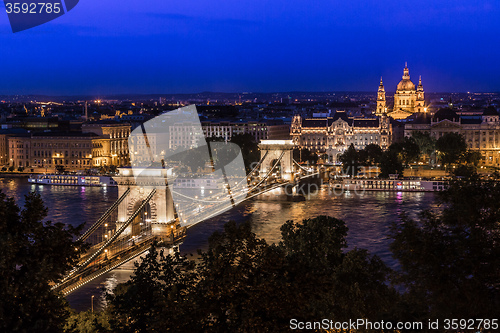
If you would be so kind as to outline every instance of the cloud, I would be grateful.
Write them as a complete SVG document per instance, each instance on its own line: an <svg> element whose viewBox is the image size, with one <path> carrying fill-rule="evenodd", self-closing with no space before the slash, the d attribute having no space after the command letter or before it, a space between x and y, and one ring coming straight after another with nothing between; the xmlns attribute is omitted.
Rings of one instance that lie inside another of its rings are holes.
<svg viewBox="0 0 500 333"><path fill-rule="evenodd" d="M232 25L253 25L257 24L257 21L247 20L249 19L225 18L211 18L191 16L182 14L172 13L164 13L153 12L149 13L145 13L146 16L150 18L155 18L165 20L176 20L192 22L218 23Z"/></svg>
<svg viewBox="0 0 500 333"><path fill-rule="evenodd" d="M100 11L88 16L80 15L73 17L66 15L53 23L55 25L64 26L67 33L75 34L85 36L129 36L168 35L186 35L194 32L202 34L213 32L226 31L233 29L250 29L257 26L258 22L246 19L230 18L218 18L206 17L165 12L119 12L121 11L112 12Z"/></svg>

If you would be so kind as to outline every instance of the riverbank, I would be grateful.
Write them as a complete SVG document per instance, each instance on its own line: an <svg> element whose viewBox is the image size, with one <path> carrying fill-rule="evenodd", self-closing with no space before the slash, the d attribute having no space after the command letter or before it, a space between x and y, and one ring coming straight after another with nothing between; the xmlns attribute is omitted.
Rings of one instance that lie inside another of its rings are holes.
<svg viewBox="0 0 500 333"><path fill-rule="evenodd" d="M29 177L31 173L27 173L13 172L12 173L6 172L0 172L0 178L27 178Z"/></svg>
<svg viewBox="0 0 500 333"><path fill-rule="evenodd" d="M288 220L300 221L320 215L326 215L344 220L349 228L347 241L350 248L364 248L377 255L391 268L395 268L397 264L392 256L387 238L391 223L399 219L401 212L407 212L411 218L417 218L418 212L434 206L434 192L366 192L358 194L352 192L335 195L329 190L327 184L309 194L306 201L296 202L269 200L263 196L246 201L216 217L193 226L189 229L187 237L180 247L181 254L196 254L198 249L208 249L208 237L217 231L223 231L224 224L232 220L240 223L250 220L253 232L270 243L278 243L281 239L280 227ZM49 211L48 220L77 226L82 223L92 224L118 199L118 189L113 187L50 186L29 183L26 179L8 176L4 178L0 177L0 188L6 195L14 197L19 204L23 204L24 196L33 190L40 193ZM105 303L102 290L110 290L119 283L127 281L134 267L132 263L108 273L69 296L68 301L73 308L79 311L89 309L92 295L95 296L95 308Z"/></svg>

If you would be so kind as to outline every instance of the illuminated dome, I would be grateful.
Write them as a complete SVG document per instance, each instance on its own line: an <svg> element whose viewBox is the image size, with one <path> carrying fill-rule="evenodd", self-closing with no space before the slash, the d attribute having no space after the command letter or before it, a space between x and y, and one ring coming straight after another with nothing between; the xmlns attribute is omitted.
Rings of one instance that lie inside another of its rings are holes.
<svg viewBox="0 0 500 333"><path fill-rule="evenodd" d="M397 87L397 90L400 91L404 91L415 90L415 86L413 82L410 79L409 70L407 66L407 64L405 64L404 74L401 81L399 83Z"/></svg>
<svg viewBox="0 0 500 333"><path fill-rule="evenodd" d="M397 90L401 90L406 91L411 90L415 90L415 86L413 82L409 79L402 79L397 86Z"/></svg>

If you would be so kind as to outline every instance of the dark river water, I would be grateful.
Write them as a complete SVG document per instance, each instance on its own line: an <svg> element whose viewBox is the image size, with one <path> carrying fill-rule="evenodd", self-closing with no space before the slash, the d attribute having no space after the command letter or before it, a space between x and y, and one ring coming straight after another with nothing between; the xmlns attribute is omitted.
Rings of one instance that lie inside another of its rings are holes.
<svg viewBox="0 0 500 333"><path fill-rule="evenodd" d="M280 238L280 226L287 220L299 221L321 215L327 215L344 220L349 228L348 241L349 248L364 248L377 255L390 267L397 268L397 263L391 256L387 237L391 223L399 220L400 213L405 212L415 218L420 211L434 206L435 193L381 192L366 192L359 194L348 192L336 196L324 185L316 193L312 193L305 202L289 202L281 200L273 200L271 196L256 198L245 202L219 216L195 225L188 230L188 236L179 249L184 253L196 253L196 249L206 249L208 237L215 231L221 231L225 223L231 220L239 222L250 220L254 233L270 242L278 242ZM93 223L117 198L117 188L102 188L38 185L29 184L26 178L0 178L0 190L9 196L15 197L22 206L24 195L31 191L36 191L40 193L49 210L49 220L76 225L84 222ZM91 296L95 294L94 307L98 307L104 304L103 290L111 290L119 283L127 280L133 269L133 264L127 264L90 283L67 297L72 307L78 310L88 309L91 305Z"/></svg>

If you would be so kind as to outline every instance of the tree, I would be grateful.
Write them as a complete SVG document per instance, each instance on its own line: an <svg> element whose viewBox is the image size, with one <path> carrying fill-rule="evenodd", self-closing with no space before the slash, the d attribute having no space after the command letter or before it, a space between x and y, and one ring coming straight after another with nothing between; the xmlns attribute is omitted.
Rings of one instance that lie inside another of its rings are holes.
<svg viewBox="0 0 500 333"><path fill-rule="evenodd" d="M404 216L403 223L395 223L392 227L391 237L393 241L391 251L402 267L396 281L405 287L407 301L413 309L418 309L419 318L461 318L465 316L472 318L483 318L498 317L498 309L500 305L500 287L499 282L500 252L500 209L498 203L500 199L500 183L493 181L479 181L476 173L468 179L453 181L450 186L439 198L442 203L440 211L424 211L416 221Z"/></svg>
<svg viewBox="0 0 500 333"><path fill-rule="evenodd" d="M476 167L472 165L468 164L460 164L455 169L454 168L452 173L454 177L460 178L464 178L468 179L472 177L476 174Z"/></svg>
<svg viewBox="0 0 500 333"><path fill-rule="evenodd" d="M110 173L114 174L118 171L118 167L115 165L110 165L109 170Z"/></svg>
<svg viewBox="0 0 500 333"><path fill-rule="evenodd" d="M417 131L412 133L412 137L414 141L419 147L421 153L428 158L429 163L431 163L431 161L436 149L436 140L427 132L426 132Z"/></svg>
<svg viewBox="0 0 500 333"><path fill-rule="evenodd" d="M480 162L483 158L482 154L478 151L466 150L468 151L464 154L463 159L465 163L473 165L475 167L477 167Z"/></svg>
<svg viewBox="0 0 500 333"><path fill-rule="evenodd" d="M210 239L208 252L204 253L200 270L200 282L196 288L198 304L206 311L200 318L204 330L220 332L235 331L252 331L289 332L290 317L305 321L309 318L330 318L334 320L348 320L348 318L380 318L388 312L395 297L394 291L386 285L386 278L390 271L378 257L369 255L366 251L357 249L345 251L347 244L345 239L348 229L343 221L328 216L319 216L312 219L306 219L299 223L288 221L281 227L282 241L277 245L270 245L255 236L248 222L238 226L234 222L226 223L224 233L216 233Z"/></svg>
<svg viewBox="0 0 500 333"><path fill-rule="evenodd" d="M169 160L175 161L179 161L181 164L183 166L190 169L192 173L197 173L199 169L205 167L206 163L210 162L210 157L208 149L206 145L195 148L189 149L175 154L169 157Z"/></svg>
<svg viewBox="0 0 500 333"><path fill-rule="evenodd" d="M243 158L247 172L249 172L253 169L251 168L252 164L260 161L260 152L258 144L255 140L254 136L250 134L241 134L237 135L233 135L230 141L231 142L239 146L241 150Z"/></svg>
<svg viewBox="0 0 500 333"><path fill-rule="evenodd" d="M149 252L139 264L135 263L134 273L128 282L118 285L113 294L106 295L111 305L109 311L114 319L111 323L114 331L125 332L160 332L167 331L186 332L195 331L196 325L190 316L196 314L195 310L198 305L188 298L192 289L196 277L193 263L181 256L177 250L171 255L157 250L158 244L154 243ZM191 320L186 320L189 316Z"/></svg>
<svg viewBox="0 0 500 333"><path fill-rule="evenodd" d="M413 162L419 161L418 160L420 156L420 149L418 145L412 137L405 137L403 141L400 146L401 147L401 151L400 153L402 162L406 165L410 165Z"/></svg>
<svg viewBox="0 0 500 333"><path fill-rule="evenodd" d="M201 260L195 266L179 256L163 256L157 261L157 252L153 249L136 269L132 280L117 288L111 300L112 312L120 324L114 328L119 331L169 331L181 332L192 331L215 332L288 332L291 317L305 322L311 318L329 318L333 320L346 320L350 318L368 318L374 321L386 316L395 302L396 294L386 283L390 271L378 257L369 255L366 251L355 249L345 252L347 228L342 221L325 215L297 223L288 220L282 227L282 243L270 245L264 240L257 238L248 222L238 225L234 222L227 223L222 233L216 232L209 238L209 247L206 252L200 251Z"/></svg>
<svg viewBox="0 0 500 333"><path fill-rule="evenodd" d="M57 165L55 168L57 172L58 173L62 174L63 173L66 171L64 166L62 165Z"/></svg>
<svg viewBox="0 0 500 333"><path fill-rule="evenodd" d="M344 153L340 155L339 160L342 164L342 168L344 173L354 176L358 175L359 169L359 154L355 148L353 144L352 143Z"/></svg>
<svg viewBox="0 0 500 333"><path fill-rule="evenodd" d="M445 134L438 139L436 143L436 148L439 152L443 165L448 166L458 162L462 156L467 150L467 145L465 140L463 136L457 133L450 132Z"/></svg>
<svg viewBox="0 0 500 333"><path fill-rule="evenodd" d="M324 153L320 155L319 158L320 159L324 162L322 163L328 163L329 157L329 155L325 153Z"/></svg>
<svg viewBox="0 0 500 333"><path fill-rule="evenodd" d="M390 271L377 256L370 256L366 250L355 249L345 252L347 245L346 239L348 228L342 220L326 216L319 216L312 219L306 219L299 223L288 221L281 227L282 239L279 246L286 254L288 275L294 278L286 282L291 285L292 290L300 290L300 297L292 307L297 308L297 313L290 312L299 318L331 318L337 321L349 320L349 318L370 318L374 320L379 319L390 311L391 305L396 296L394 291L385 284L388 275Z"/></svg>
<svg viewBox="0 0 500 333"><path fill-rule="evenodd" d="M364 159L361 159L366 165L371 166L380 163L383 151L381 147L379 145L375 144L369 144L359 153L364 152Z"/></svg>
<svg viewBox="0 0 500 333"><path fill-rule="evenodd" d="M87 249L81 242L74 242L73 238L78 235L83 225L77 228L58 223L54 224L49 221L44 221L47 215L47 209L44 205L39 194L31 193L25 196L25 204L22 210L17 206L13 198L8 198L0 191L0 254L0 282L0 331L7 332L21 331L38 332L56 332L61 331L65 321L69 314L66 301L55 292L51 290L51 282L57 283L70 268L74 267L81 253Z"/></svg>
<svg viewBox="0 0 500 333"><path fill-rule="evenodd" d="M78 313L74 313L67 319L66 324L64 328L64 333L110 333L112 332L110 323L114 321L113 320L109 311L98 311L92 312L89 310Z"/></svg>
<svg viewBox="0 0 500 333"><path fill-rule="evenodd" d="M293 154L293 158L297 161L307 163L311 165L315 165L316 164L318 160L318 154L311 152L309 149L305 148L303 149L294 149Z"/></svg>
<svg viewBox="0 0 500 333"><path fill-rule="evenodd" d="M244 162L246 170L249 173L252 169L252 165L260 160L260 151L253 135L249 134L239 134L237 135L233 135L229 141L229 142L234 144L240 149ZM235 158L240 151L234 149L235 147L228 145L225 154L221 158L222 161L228 161ZM210 146L210 142L225 142L225 139L221 137L211 137L206 139Z"/></svg>
<svg viewBox="0 0 500 333"><path fill-rule="evenodd" d="M403 165L400 159L400 156L396 149L392 149L392 144L387 151L383 152L379 166L381 172L380 177L384 178L388 178L390 174L402 174L404 169Z"/></svg>
<svg viewBox="0 0 500 333"><path fill-rule="evenodd" d="M283 281L285 270L284 254L280 249L268 245L264 240L260 239L252 232L250 223L245 223L239 226L233 221L225 224L223 233L216 232L209 239L209 248L207 252L200 252L202 260L198 268L200 276L200 282L196 285L195 298L197 303L203 311L199 313L198 319L201 331L215 332L270 331L282 331L289 319L285 318L289 310L289 306L279 309L283 304L279 300L288 299L295 305L294 299L289 297L290 293Z"/></svg>

